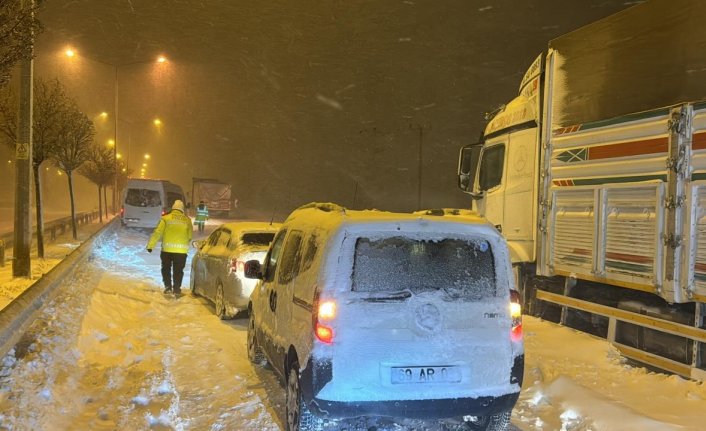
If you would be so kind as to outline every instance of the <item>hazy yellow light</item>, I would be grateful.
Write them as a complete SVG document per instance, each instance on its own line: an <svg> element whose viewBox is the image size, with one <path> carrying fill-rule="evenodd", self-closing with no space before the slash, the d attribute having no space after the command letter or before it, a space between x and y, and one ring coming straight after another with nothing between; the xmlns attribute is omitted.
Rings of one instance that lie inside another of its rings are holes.
<svg viewBox="0 0 706 431"><path fill-rule="evenodd" d="M75 56L76 54L74 50L72 49L66 49L65 51L65 55L70 58Z"/></svg>
<svg viewBox="0 0 706 431"><path fill-rule="evenodd" d="M158 127L162 125L162 121L158 118L156 118L156 120L155 118L153 122L154 124L154 125Z"/></svg>
<svg viewBox="0 0 706 431"><path fill-rule="evenodd" d="M102 119L106 119L108 117L108 113L106 112L102 112L101 111L100 116Z"/></svg>
<svg viewBox="0 0 706 431"><path fill-rule="evenodd" d="M57 170L58 175L61 176L62 174L63 173L59 170Z"/></svg>
<svg viewBox="0 0 706 431"><path fill-rule="evenodd" d="M144 159L149 160L151 158L150 154L145 154L144 157Z"/></svg>
<svg viewBox="0 0 706 431"><path fill-rule="evenodd" d="M12 162L12 160L8 160L8 163L11 164ZM48 169L48 168L47 167L47 169Z"/></svg>
<svg viewBox="0 0 706 431"><path fill-rule="evenodd" d="M108 145L112 147L113 146L115 145L115 141L113 139L109 139L111 140L108 140Z"/></svg>
<svg viewBox="0 0 706 431"><path fill-rule="evenodd" d="M122 168L122 172L126 172L126 168Z"/></svg>
<svg viewBox="0 0 706 431"><path fill-rule="evenodd" d="M161 55L157 57L157 62L160 63L164 63L168 60L167 59L164 55Z"/></svg>
<svg viewBox="0 0 706 431"><path fill-rule="evenodd" d="M119 159L121 159L122 156L119 152L117 155L116 153L116 158Z"/></svg>

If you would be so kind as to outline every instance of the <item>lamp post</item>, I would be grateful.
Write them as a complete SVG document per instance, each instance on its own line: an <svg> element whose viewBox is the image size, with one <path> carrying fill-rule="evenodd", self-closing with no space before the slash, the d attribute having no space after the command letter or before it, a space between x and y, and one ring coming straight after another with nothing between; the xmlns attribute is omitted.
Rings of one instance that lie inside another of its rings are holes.
<svg viewBox="0 0 706 431"><path fill-rule="evenodd" d="M107 62L83 55L84 57L92 61L112 67L114 71L114 134L113 139L115 143L113 147L114 165L114 180L112 198L113 213L117 215L117 199L118 177L118 166L117 149L118 145L119 97L119 69L129 66L140 64L152 63L152 60L146 61L139 61L119 64ZM65 51L67 57L72 58L78 55L76 51L70 48ZM163 64L167 62L167 58L163 55L159 55L156 59L156 63ZM129 147L128 149L128 164L129 162Z"/></svg>

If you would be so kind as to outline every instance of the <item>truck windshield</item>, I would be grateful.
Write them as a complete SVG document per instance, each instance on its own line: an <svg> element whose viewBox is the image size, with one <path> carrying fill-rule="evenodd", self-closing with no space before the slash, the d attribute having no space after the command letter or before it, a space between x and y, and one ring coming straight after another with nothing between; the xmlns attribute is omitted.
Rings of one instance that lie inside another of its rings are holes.
<svg viewBox="0 0 706 431"><path fill-rule="evenodd" d="M503 172L505 145L503 144L488 147L483 151L479 175L479 186L481 191L486 191L500 184L502 179Z"/></svg>

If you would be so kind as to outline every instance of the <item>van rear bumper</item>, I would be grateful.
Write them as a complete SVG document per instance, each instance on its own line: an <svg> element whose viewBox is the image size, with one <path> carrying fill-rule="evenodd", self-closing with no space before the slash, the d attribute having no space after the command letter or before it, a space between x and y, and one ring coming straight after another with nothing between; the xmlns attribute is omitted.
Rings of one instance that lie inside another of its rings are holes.
<svg viewBox="0 0 706 431"><path fill-rule="evenodd" d="M364 416L417 419L443 419L456 418L468 415L475 416L484 416L511 411L516 403L519 396L519 392L496 397L443 399L353 402L328 401L315 398L309 403L309 409L317 416L334 419L352 418Z"/></svg>
<svg viewBox="0 0 706 431"><path fill-rule="evenodd" d="M467 415L476 416L484 416L511 411L519 397L519 391L497 397L459 398L452 398L421 400L359 401L332 401L321 399L315 396L332 378L331 362L325 361L320 361L313 363L310 359L307 367L302 371L301 380L302 394L310 410L317 416L334 419L352 418L364 416L371 416L395 418L426 419L443 419L456 418ZM510 381L520 387L523 379L524 354L515 358L515 362L511 372Z"/></svg>

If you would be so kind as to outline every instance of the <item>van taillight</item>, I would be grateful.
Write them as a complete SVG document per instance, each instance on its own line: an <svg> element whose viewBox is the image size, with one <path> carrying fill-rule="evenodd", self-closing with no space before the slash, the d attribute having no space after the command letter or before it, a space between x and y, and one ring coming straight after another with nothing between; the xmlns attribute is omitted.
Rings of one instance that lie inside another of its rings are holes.
<svg viewBox="0 0 706 431"><path fill-rule="evenodd" d="M124 207L121 207L120 214L121 218L124 217Z"/></svg>
<svg viewBox="0 0 706 431"><path fill-rule="evenodd" d="M512 321L511 338L514 341L521 341L523 336L522 333L522 323L521 310L520 297L519 293L515 289L510 291L511 294L510 313Z"/></svg>
<svg viewBox="0 0 706 431"><path fill-rule="evenodd" d="M321 301L319 297L319 292L317 288L315 292L312 322L313 320L313 328L316 338L320 341L326 344L332 344L334 335L333 330L329 325L332 320L336 317L336 305L335 301L329 300L325 300Z"/></svg>
<svg viewBox="0 0 706 431"><path fill-rule="evenodd" d="M161 212L162 217L163 216L167 214L167 212L164 208Z"/></svg>

